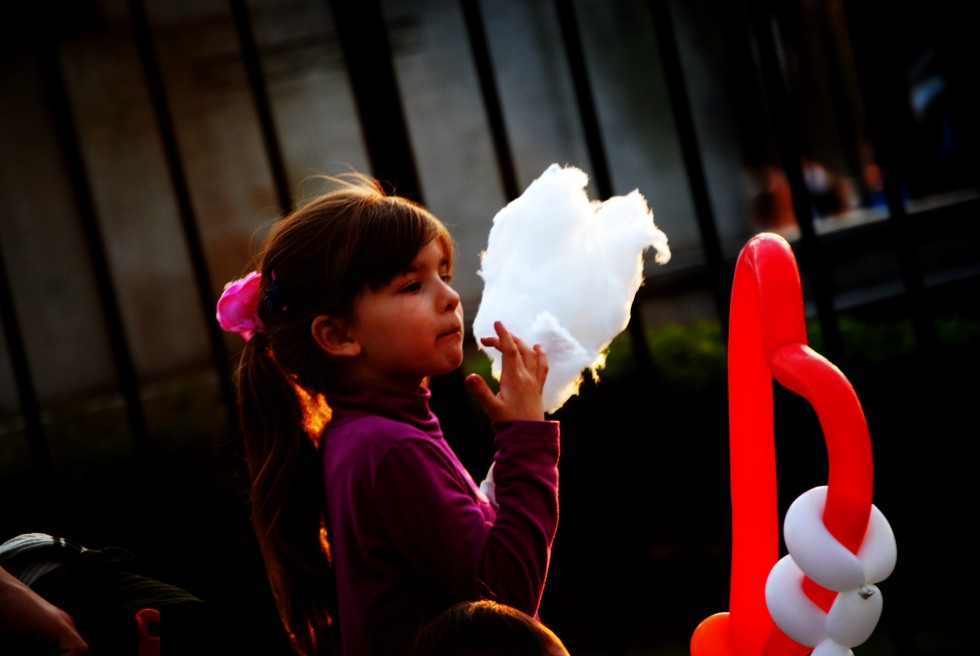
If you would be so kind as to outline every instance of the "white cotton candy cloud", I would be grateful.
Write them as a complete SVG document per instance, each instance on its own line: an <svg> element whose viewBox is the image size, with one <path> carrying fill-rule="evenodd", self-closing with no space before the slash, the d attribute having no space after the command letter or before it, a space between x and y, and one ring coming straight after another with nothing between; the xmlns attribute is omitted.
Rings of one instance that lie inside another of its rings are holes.
<svg viewBox="0 0 980 656"><path fill-rule="evenodd" d="M576 167L553 164L520 195L495 215L478 273L484 282L484 291L472 329L478 345L492 359L492 374L499 379L501 368L500 352L480 345L480 337L496 335L492 325L498 320L525 342L540 344L548 356L549 372L544 389L545 411L553 413L577 392L587 369L596 377L604 364L607 346L629 324L631 304L643 280L645 251L652 246L657 264L664 264L671 258L666 235L654 224L652 212L638 190L600 202L589 199L586 190L588 175Z"/></svg>

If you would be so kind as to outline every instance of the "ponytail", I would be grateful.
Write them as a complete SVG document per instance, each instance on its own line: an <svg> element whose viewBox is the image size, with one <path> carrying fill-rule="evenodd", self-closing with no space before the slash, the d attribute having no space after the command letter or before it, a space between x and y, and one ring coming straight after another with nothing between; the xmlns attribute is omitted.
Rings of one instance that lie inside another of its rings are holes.
<svg viewBox="0 0 980 656"><path fill-rule="evenodd" d="M287 377L275 361L263 336L257 334L243 350L239 372L238 397L245 453L250 481L249 496L252 522L281 620L297 653L306 656L332 654L336 641L332 627L336 613L334 576L325 534L323 478L315 440L305 429L305 409L295 383Z"/></svg>

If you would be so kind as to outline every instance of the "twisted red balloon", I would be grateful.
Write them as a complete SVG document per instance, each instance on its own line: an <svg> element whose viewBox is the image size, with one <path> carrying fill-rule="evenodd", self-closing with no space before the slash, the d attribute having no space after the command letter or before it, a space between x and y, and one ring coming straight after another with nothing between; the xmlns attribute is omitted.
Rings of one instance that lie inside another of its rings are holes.
<svg viewBox="0 0 980 656"><path fill-rule="evenodd" d="M837 367L807 346L802 290L795 258L785 238L766 232L752 238L741 251L735 270L731 306L728 359L732 518L732 563L729 612L712 615L697 627L691 641L691 656L799 656L813 650L790 639L775 625L765 604L766 579L779 557L779 538L773 414L773 379L808 400L815 410L825 437L829 466L827 498L823 516L824 525L839 542L857 554L868 526L872 506L873 468L870 440L863 411L851 384ZM804 577L803 588L812 601L826 611L837 594Z"/></svg>

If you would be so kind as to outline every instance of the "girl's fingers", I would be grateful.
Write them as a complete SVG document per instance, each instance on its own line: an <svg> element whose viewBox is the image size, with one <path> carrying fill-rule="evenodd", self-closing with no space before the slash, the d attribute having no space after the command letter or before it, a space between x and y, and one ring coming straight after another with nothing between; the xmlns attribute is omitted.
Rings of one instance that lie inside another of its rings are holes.
<svg viewBox="0 0 980 656"><path fill-rule="evenodd" d="M508 332L501 322L497 321L495 325L499 338L499 343L497 348L502 352L504 369L510 369L516 365L520 356L520 349L515 337Z"/></svg>
<svg viewBox="0 0 980 656"><path fill-rule="evenodd" d="M501 321L493 323L498 335L497 337L481 337L481 343L485 346L495 348L504 356L504 371L512 370L516 367L522 367L534 377L539 387L543 386L548 370L547 356L539 344L529 346L518 336L510 333Z"/></svg>
<svg viewBox="0 0 980 656"><path fill-rule="evenodd" d="M500 350L499 339L492 337L483 337L480 341L483 346L485 347L497 349L498 351Z"/></svg>
<svg viewBox="0 0 980 656"><path fill-rule="evenodd" d="M532 348L528 346L525 342L515 335L513 338L520 354L525 363L531 362L534 354Z"/></svg>
<svg viewBox="0 0 980 656"><path fill-rule="evenodd" d="M503 323L498 321L494 324L499 340L500 345L505 348L511 348L516 347L517 340L516 336L512 335L506 328Z"/></svg>
<svg viewBox="0 0 980 656"><path fill-rule="evenodd" d="M475 373L466 377L467 386L493 422L517 419L544 419L541 395L547 373L547 358L539 344L529 346L522 340L508 331L501 321L496 321L494 325L497 337L481 337L480 341L484 346L496 348L502 355L498 392L494 393L484 379Z"/></svg>
<svg viewBox="0 0 980 656"><path fill-rule="evenodd" d="M549 368L547 357L547 355L539 344L534 344L534 364L535 362L534 372L535 376L542 388L545 382Z"/></svg>
<svg viewBox="0 0 980 656"><path fill-rule="evenodd" d="M502 352L511 342L515 349L514 353L520 355L520 359L527 365L532 361L533 351L521 338L507 330L503 323L498 321L494 324L499 336L498 347Z"/></svg>

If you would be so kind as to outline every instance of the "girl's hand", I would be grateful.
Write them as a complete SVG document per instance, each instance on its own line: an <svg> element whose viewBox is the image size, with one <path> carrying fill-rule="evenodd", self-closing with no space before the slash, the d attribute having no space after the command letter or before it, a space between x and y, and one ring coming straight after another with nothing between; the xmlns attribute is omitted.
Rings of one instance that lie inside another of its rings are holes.
<svg viewBox="0 0 980 656"><path fill-rule="evenodd" d="M548 370L547 356L538 344L530 348L521 340L512 334L498 321L494 325L498 337L482 337L481 344L498 349L503 354L499 390L495 395L482 377L477 374L470 374L465 380L491 421L495 423L514 420L544 420L544 411L542 393Z"/></svg>

